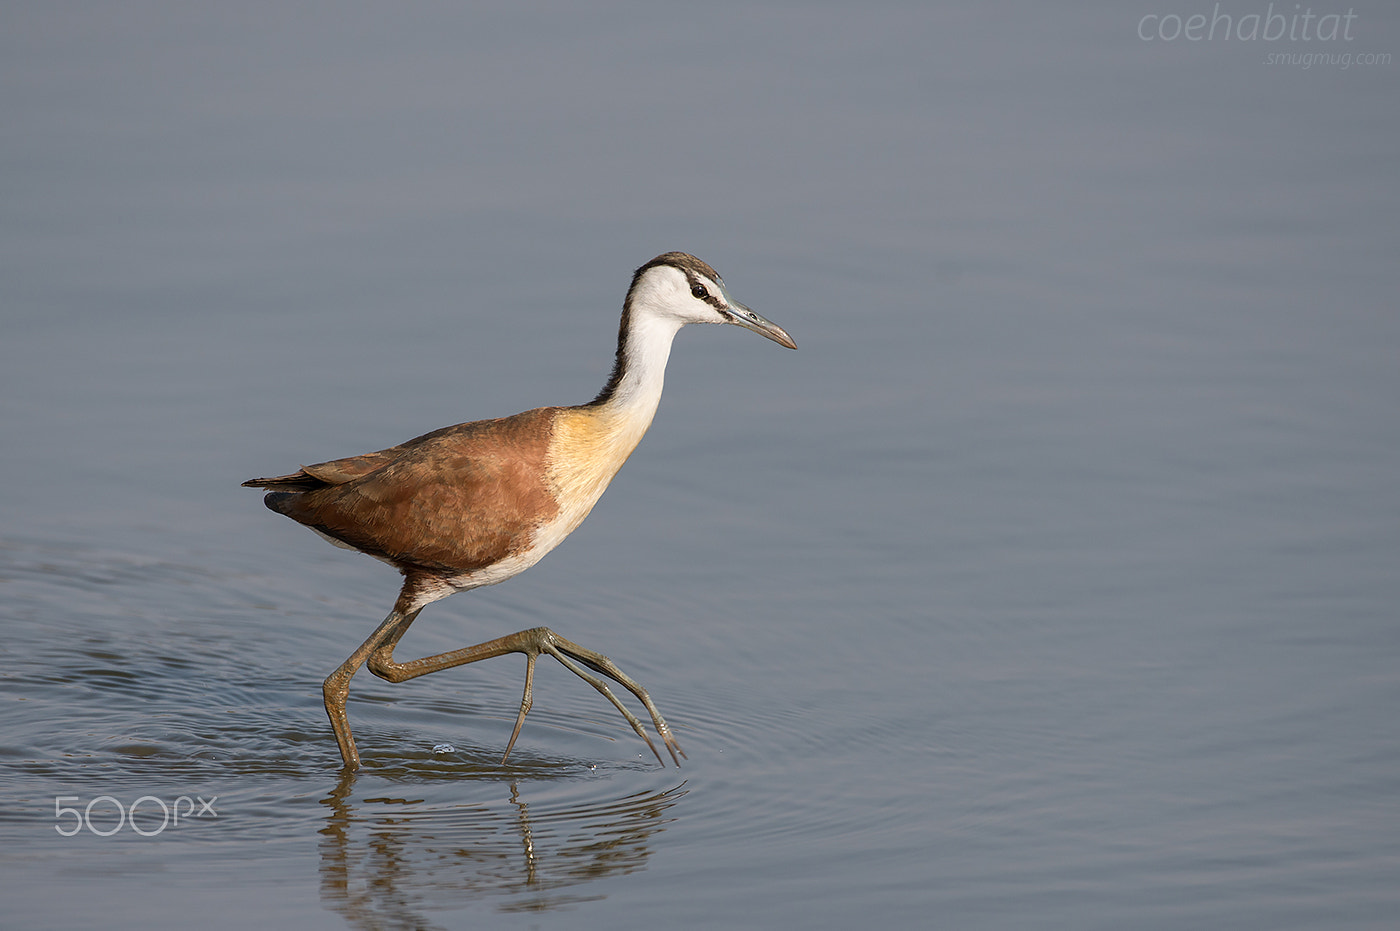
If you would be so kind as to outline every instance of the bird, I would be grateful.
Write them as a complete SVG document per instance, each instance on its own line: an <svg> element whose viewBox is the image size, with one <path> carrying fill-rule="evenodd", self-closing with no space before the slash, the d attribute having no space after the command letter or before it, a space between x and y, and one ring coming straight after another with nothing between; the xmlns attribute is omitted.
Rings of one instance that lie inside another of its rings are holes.
<svg viewBox="0 0 1400 931"><path fill-rule="evenodd" d="M677 768L685 754L646 689L604 655L567 640L546 626L534 627L471 646L403 662L394 660L394 648L425 606L458 592L500 583L533 566L580 525L649 428L662 396L664 374L674 337L686 324L731 324L751 330L789 349L798 347L785 330L731 297L718 272L688 252L664 252L635 270L624 301L612 371L596 398L581 405L538 408L510 416L449 426L375 452L303 466L292 474L247 480L241 485L266 490L265 506L300 523L336 545L375 557L397 568L404 579L391 611L371 635L323 681L324 704L346 772L362 766L346 710L350 680L362 666L391 683L516 652L526 656L524 694L501 763L506 765L531 706L536 659L546 653L593 687L621 713L663 766L667 765L640 721L614 694L609 679L639 699Z"/></svg>

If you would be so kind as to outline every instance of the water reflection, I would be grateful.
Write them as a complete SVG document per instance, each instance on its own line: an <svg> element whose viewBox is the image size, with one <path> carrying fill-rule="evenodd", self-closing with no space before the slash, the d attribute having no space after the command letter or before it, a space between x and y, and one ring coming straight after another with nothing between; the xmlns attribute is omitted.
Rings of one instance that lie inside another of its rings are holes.
<svg viewBox="0 0 1400 931"><path fill-rule="evenodd" d="M425 921L424 914L465 907L488 896L502 896L501 911L544 911L604 897L587 891L590 881L643 869L652 851L652 839L675 818L669 811L687 793L683 783L665 791L638 793L614 801L562 807L540 804L533 811L516 781L509 784L509 796L498 805L468 804L427 808L423 799L381 797L351 800L355 777L348 773L322 802L330 810L322 829L320 879L322 903L344 916L352 927L438 927Z"/></svg>

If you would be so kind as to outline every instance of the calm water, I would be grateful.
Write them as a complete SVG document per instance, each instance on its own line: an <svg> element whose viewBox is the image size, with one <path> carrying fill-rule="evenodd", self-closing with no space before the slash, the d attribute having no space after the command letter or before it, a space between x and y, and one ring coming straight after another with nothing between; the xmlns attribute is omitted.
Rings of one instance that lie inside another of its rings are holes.
<svg viewBox="0 0 1400 931"><path fill-rule="evenodd" d="M1387 5L1356 7L1350 40L1162 39L1173 20L1209 7L1082 3L1054 5L694 6L533 4L486 11L397 4L371 12L264 4L33 5L9 11L0 38L3 208L0 212L0 631L0 898L15 927L515 927L1384 928L1400 921L1400 571L1400 249L1399 16ZM318 685L389 610L397 575L267 512L239 480L384 446L449 423L591 398L608 372L619 305L632 267L676 247L711 260L739 298L790 329L796 354L731 327L681 333L657 424L583 529L523 578L430 606L401 647L404 658L450 649L542 623L611 656L650 687L690 758L662 770L611 708L561 667L541 664L534 709L509 766L500 765L525 665L516 656L396 686L357 676L349 710L367 767L341 782Z"/></svg>

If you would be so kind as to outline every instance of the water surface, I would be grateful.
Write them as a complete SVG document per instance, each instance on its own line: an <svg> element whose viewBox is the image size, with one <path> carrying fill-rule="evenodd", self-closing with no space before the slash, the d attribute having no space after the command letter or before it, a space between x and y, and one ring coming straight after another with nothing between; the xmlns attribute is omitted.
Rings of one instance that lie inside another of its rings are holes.
<svg viewBox="0 0 1400 931"><path fill-rule="evenodd" d="M549 3L473 11L414 5L356 11L267 5L26 8L4 30L0 324L1 501L0 893L10 920L27 927L427 927L746 927L1382 928L1396 920L1400 557L1396 69L1397 17L1385 7L1358 9L1350 49L1371 64L1268 64L1284 44L1139 39L1141 18L1196 10L1084 3L940 10L916 4L570 8ZM430 606L399 649L403 658L448 650L542 623L610 656L650 688L689 756L681 769L661 768L605 701L557 665L541 664L534 707L509 765L502 765L525 665L514 656L397 685L357 676L349 709L366 768L341 780L318 684L388 612L398 577L266 511L240 480L389 445L442 425L592 397L608 372L620 300L633 267L677 247L714 263L737 297L788 328L802 348L793 354L735 328L691 328L678 337L657 423L585 526L526 576Z"/></svg>

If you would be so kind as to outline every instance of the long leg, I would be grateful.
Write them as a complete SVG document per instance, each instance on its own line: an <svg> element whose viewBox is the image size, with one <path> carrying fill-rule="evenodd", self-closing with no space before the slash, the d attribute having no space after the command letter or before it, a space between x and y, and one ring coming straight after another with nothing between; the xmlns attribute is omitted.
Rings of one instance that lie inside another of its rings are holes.
<svg viewBox="0 0 1400 931"><path fill-rule="evenodd" d="M680 766L678 757L686 756L645 688L625 674L605 655L587 649L555 634L547 628L539 628L546 636L546 644L543 648L574 673L587 681L612 702L633 723L634 729L641 733L635 720L618 701L602 681L585 673L573 663L567 660L566 656L576 659L598 672L619 683L632 692L647 710L658 733L662 738L675 764Z"/></svg>
<svg viewBox="0 0 1400 931"><path fill-rule="evenodd" d="M343 759L343 767L348 770L359 769L360 761L349 725L346 706L351 678L387 637L397 640L417 616L421 608L405 614L398 605L381 624L323 683L324 704Z"/></svg>
<svg viewBox="0 0 1400 931"><path fill-rule="evenodd" d="M548 653L606 697L615 706L663 764L663 759L646 733L642 723L619 701L605 682L581 668L574 659L625 687L643 703L676 765L685 755L653 701L643 687L625 674L607 657L566 640L545 627L532 628L477 645L401 663L393 661L393 649L413 619L411 615L406 621L387 630L367 651L368 667L373 674L392 682L400 682L445 669L514 652L523 653L528 658L525 688L513 733L502 760L506 761L532 703L532 686L535 661L540 653Z"/></svg>

